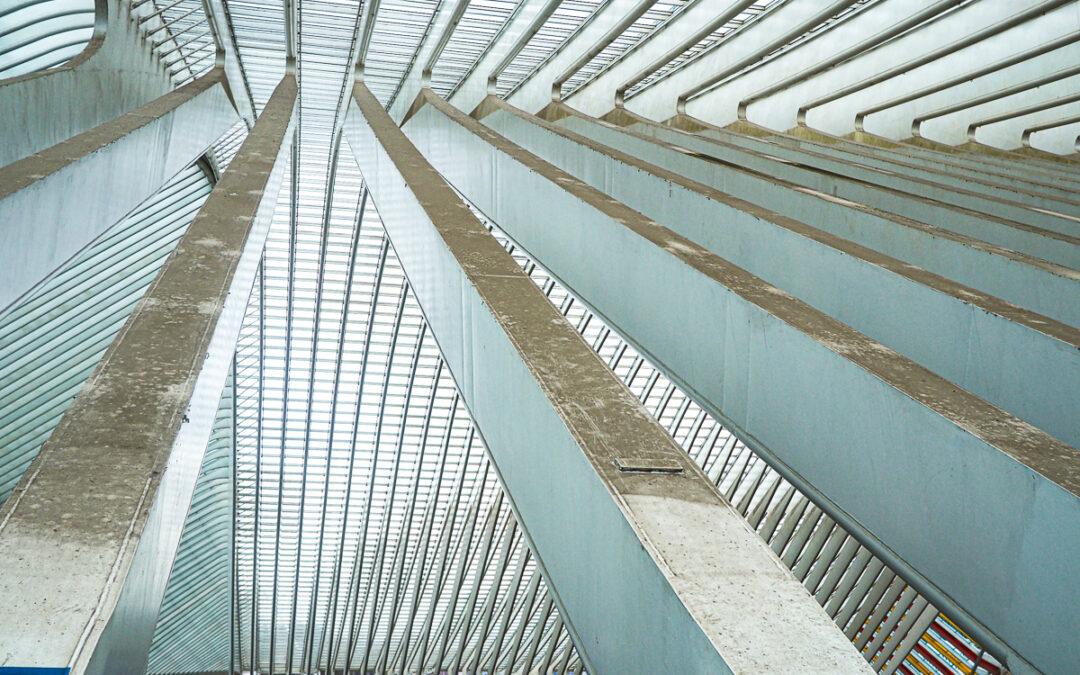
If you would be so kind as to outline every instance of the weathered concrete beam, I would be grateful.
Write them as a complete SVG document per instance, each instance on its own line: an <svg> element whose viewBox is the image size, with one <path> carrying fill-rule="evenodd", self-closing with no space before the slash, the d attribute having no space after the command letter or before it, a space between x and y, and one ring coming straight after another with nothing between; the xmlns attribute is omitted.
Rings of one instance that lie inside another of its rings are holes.
<svg viewBox="0 0 1080 675"><path fill-rule="evenodd" d="M483 123L530 152L768 282L941 375L961 387L1014 414L1075 447L1080 447L1080 418L1075 411L1080 399L1080 330L911 265L766 208L791 195L778 192L753 204L711 187L718 173L733 170L619 129L593 122L585 133L605 131L603 143L544 121L491 97ZM793 212L820 210L824 219L851 220L853 227L861 227L860 212L845 215L846 206L823 197L794 192L808 203Z"/></svg>
<svg viewBox="0 0 1080 675"><path fill-rule="evenodd" d="M912 206L894 206L895 199L883 199L881 189L891 190L895 193L924 198L938 203L1010 220L1028 226L1073 236L1080 236L1080 219L1055 203L1052 208L1020 203L1002 197L980 194L970 189L941 185L934 181L856 165L804 150L789 148L770 140L730 132L681 115L668 123L677 128L690 129L701 136L719 141L725 145L742 150L739 156L749 167L766 171L775 170L778 177L795 181L794 176L815 172L820 176L850 179L878 189L868 192L864 202L927 222L934 222L915 213ZM790 165L791 171L775 168Z"/></svg>
<svg viewBox="0 0 1080 675"><path fill-rule="evenodd" d="M848 141L830 144L801 139L792 135L779 134L768 139L784 146L831 157L854 165L895 172L910 177L928 180L939 184L978 192L1044 208L1055 208L1060 204L1065 211L1075 211L1077 205L1075 189L1071 189L1059 181L1033 173L1025 162L1015 162L1009 171L1001 171L991 166L972 167L938 156L938 161L877 149L862 147Z"/></svg>
<svg viewBox="0 0 1080 675"><path fill-rule="evenodd" d="M0 513L0 635L4 636L4 663L11 666L72 668L78 673L143 673L159 609L227 373L287 162L296 90L295 78L288 74L278 87L253 130L149 290Z"/></svg>
<svg viewBox="0 0 1080 675"><path fill-rule="evenodd" d="M1019 654L1011 669L1070 670L1080 666L1080 646L1069 638L1080 617L1080 580L1068 572L1080 551L1080 452L929 371L525 151L428 93L404 128L436 168L531 255L694 398L801 485L834 503L854 526L873 535L935 587ZM978 565L967 564L971 550L980 550Z"/></svg>
<svg viewBox="0 0 1080 675"><path fill-rule="evenodd" d="M805 591L722 498L710 482L601 361L397 127L362 83L356 84L344 130L393 245L518 514L575 641L593 672L662 672L673 667L690 672L866 672L867 665Z"/></svg>
<svg viewBox="0 0 1080 675"><path fill-rule="evenodd" d="M741 163L732 147L717 147L720 142L652 123L634 122L627 131L680 148L718 164L712 186L833 233L1075 327L1080 327L1080 309L1075 301L1080 282L1080 239L942 205L831 175L807 171L784 176ZM617 129L594 127L577 115L557 120L557 124L607 142L620 134ZM869 204L875 190L886 204L879 208ZM851 220L853 211L861 211L858 228Z"/></svg>
<svg viewBox="0 0 1080 675"><path fill-rule="evenodd" d="M653 163L679 167L677 171L734 196L888 255L1074 327L1080 326L1080 240L1056 234L1043 235L1022 226L962 213L954 215L948 207L941 207L952 229L937 227L851 200L852 194L836 195L715 157L712 153L714 141L640 120L627 127L615 127L564 109L568 114L555 115L557 125L608 145L645 153ZM1042 257L1032 256L1002 246L1005 242L1040 252ZM1047 263L1045 258L1057 258L1070 265ZM853 191L863 186L847 183ZM994 239L998 245L986 243L985 239Z"/></svg>
<svg viewBox="0 0 1080 675"><path fill-rule="evenodd" d="M93 37L83 52L62 66L44 71L0 80L0 116L6 132L0 145L0 167L56 144L115 118L168 92L173 87L169 77L153 58L150 47L139 35L137 26L130 21L126 4L118 0L95 0L96 23Z"/></svg>
<svg viewBox="0 0 1080 675"><path fill-rule="evenodd" d="M130 112L44 150L0 168L0 309L7 307L163 185L169 178L204 154L208 146L239 120L225 90L223 70L217 67L207 75ZM20 129L11 126L4 138L17 136Z"/></svg>

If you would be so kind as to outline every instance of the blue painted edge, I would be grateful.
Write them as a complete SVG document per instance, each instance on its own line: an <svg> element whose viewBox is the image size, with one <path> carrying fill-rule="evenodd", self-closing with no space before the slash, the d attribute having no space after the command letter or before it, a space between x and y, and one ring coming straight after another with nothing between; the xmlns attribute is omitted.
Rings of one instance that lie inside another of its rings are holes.
<svg viewBox="0 0 1080 675"><path fill-rule="evenodd" d="M69 667L31 667L9 666L0 666L0 675L67 675L71 672Z"/></svg>

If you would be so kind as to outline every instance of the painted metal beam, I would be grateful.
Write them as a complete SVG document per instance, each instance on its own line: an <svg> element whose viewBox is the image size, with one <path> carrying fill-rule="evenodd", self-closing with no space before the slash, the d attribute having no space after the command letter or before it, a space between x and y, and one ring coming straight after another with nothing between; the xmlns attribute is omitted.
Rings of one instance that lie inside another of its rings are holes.
<svg viewBox="0 0 1080 675"><path fill-rule="evenodd" d="M223 69L216 68L207 75L126 114L0 169L0 308L9 306L167 182L170 178L204 154L210 145L239 120L225 90ZM4 139L19 135L18 127L9 127Z"/></svg>
<svg viewBox="0 0 1080 675"><path fill-rule="evenodd" d="M614 376L398 128L362 83L356 84L345 132L395 249L464 398L483 433L494 463L559 605L560 614L592 672L660 672L677 662L682 669L704 672L813 670L865 672L867 666L813 601L749 530L708 480ZM552 499L550 485L560 484L560 498ZM639 642L627 643L625 635L642 636Z"/></svg>
<svg viewBox="0 0 1080 675"><path fill-rule="evenodd" d="M131 20L122 0L95 0L95 24L94 35L84 51L67 63L57 68L7 79L0 80L0 119L4 120L3 141L0 145L0 166L6 165L82 133L162 96L172 88L170 80L151 55L151 47L139 35L138 28Z"/></svg>
<svg viewBox="0 0 1080 675"><path fill-rule="evenodd" d="M869 532L940 592L927 596L937 607L961 607L986 629L978 639L1006 643L1014 650L1008 666L1015 672L1071 669L1080 665L1080 651L1068 637L1080 616L1080 581L1068 572L1080 550L1080 457L1076 450L948 381L521 149L430 94L419 102L405 129L440 173L521 246L703 406L804 488L836 505L846 529ZM964 563L975 549L980 550L979 566ZM995 539L992 551L981 545L987 536Z"/></svg>
<svg viewBox="0 0 1080 675"><path fill-rule="evenodd" d="M289 74L281 82L253 130L146 295L0 513L0 603L0 634L5 636L5 664L32 667L69 667L80 673L143 672L161 601L230 364L287 160L296 93L295 79Z"/></svg>
<svg viewBox="0 0 1080 675"><path fill-rule="evenodd" d="M853 229L872 229L874 214L791 188L770 190L767 177L732 176L736 169L685 153L682 149L575 115L564 106L553 106L580 134L552 124L491 98L482 122L519 146L665 226L966 389L1076 447L1080 447L1080 423L1074 406L1080 399L1080 330L903 262L809 224L810 220L793 215L817 213L815 221L850 222ZM720 190L728 177L756 183L757 193L750 202ZM786 200L794 202L787 218L768 208ZM881 312L882 297L890 298L890 313Z"/></svg>

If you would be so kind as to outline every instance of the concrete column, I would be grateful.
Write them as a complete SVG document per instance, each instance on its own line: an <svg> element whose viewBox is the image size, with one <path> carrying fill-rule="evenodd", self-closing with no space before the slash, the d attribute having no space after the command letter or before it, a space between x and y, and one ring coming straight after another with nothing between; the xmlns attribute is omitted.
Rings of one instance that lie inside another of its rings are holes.
<svg viewBox="0 0 1080 675"><path fill-rule="evenodd" d="M845 215L845 205L803 193L779 191L755 205L732 197L708 184L718 171L732 170L619 129L592 122L585 133L603 134L605 144L561 128L490 98L483 123L532 153L831 316L930 369L954 383L1076 447L1080 447L1080 416L1075 414L1080 397L1080 330L910 265L804 223L766 211L761 204L773 205L792 194L819 200L827 218L852 220L853 227L863 227L860 211ZM887 298L888 312L882 312L882 300Z"/></svg>
<svg viewBox="0 0 1080 675"><path fill-rule="evenodd" d="M867 665L805 591L722 498L710 482L600 360L396 126L362 83L356 84L344 131L395 249L464 398L485 439L495 465L559 605L560 612L592 672L665 672L674 666L687 672L866 672Z"/></svg>
<svg viewBox="0 0 1080 675"><path fill-rule="evenodd" d="M0 80L0 120L4 121L5 132L0 148L0 167L51 146L113 119L172 90L172 83L129 18L126 3L121 0L95 0L96 23L93 38L81 54L62 66L45 71Z"/></svg>
<svg viewBox="0 0 1080 675"><path fill-rule="evenodd" d="M0 168L0 309L6 308L161 187L170 178L206 152L207 147L239 120L225 90L223 70L217 67L207 75L130 112L37 153ZM10 127L4 138L18 136L18 127Z"/></svg>
<svg viewBox="0 0 1080 675"><path fill-rule="evenodd" d="M287 74L263 111L261 118L145 296L0 513L0 635L4 636L4 663L11 666L72 668L77 673L143 673L159 609L235 345L286 165L296 92L295 78Z"/></svg>
<svg viewBox="0 0 1080 675"><path fill-rule="evenodd" d="M430 94L418 101L405 129L438 171L528 252L695 399L795 481L838 507L850 526L870 533L937 589L1020 655L1008 663L1013 670L1067 671L1080 667L1080 647L1070 637L1080 617L1080 580L1070 572L1080 551L1080 456L1075 449L957 386L525 151ZM968 562L978 550L978 565Z"/></svg>

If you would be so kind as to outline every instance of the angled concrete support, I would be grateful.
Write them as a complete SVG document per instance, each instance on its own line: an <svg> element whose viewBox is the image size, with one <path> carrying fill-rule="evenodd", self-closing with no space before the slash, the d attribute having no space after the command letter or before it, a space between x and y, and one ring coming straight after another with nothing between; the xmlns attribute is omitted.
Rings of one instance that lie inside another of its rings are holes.
<svg viewBox="0 0 1080 675"><path fill-rule="evenodd" d="M1067 203L1029 198L1030 203L1023 203L999 194L983 194L972 189L973 185L968 185L963 188L943 184L937 177L910 177L897 172L887 172L838 160L806 149L800 150L787 147L772 140L753 137L720 129L696 119L683 116L668 122L678 128L695 127L700 135L761 155L752 160L747 156L748 166L755 168L790 163L794 172L777 170L777 175L786 178L789 174L808 170L822 172L905 194L932 200L937 203L1008 219L1021 224L1069 235L1080 236L1080 216L1070 214L1076 208ZM889 207L890 210L931 222L925 218ZM865 203L877 205L878 201L864 199Z"/></svg>
<svg viewBox="0 0 1080 675"><path fill-rule="evenodd" d="M1076 450L944 379L519 148L428 93L404 128L437 170L539 262L670 377L801 487L835 505L846 529L867 532L918 576L910 580L940 608L965 612L980 631L978 639L1011 647L1008 666L1015 672L1080 668L1080 647L1070 637L1080 617L1080 580L1071 571L1080 552L1080 457ZM978 565L968 564L972 550L979 550Z"/></svg>
<svg viewBox="0 0 1080 675"><path fill-rule="evenodd" d="M657 162L673 156L656 145L680 154L680 170L697 169L692 176L715 188L934 273L1073 326L1080 327L1080 306L1075 299L1080 289L1080 240L942 206L936 207L928 200L902 201L904 196L884 190L879 194L911 209L926 209L925 215L934 215L934 226L865 204L870 188L855 181L837 180L839 194L829 191L827 182L811 183L790 181L718 156L714 141L641 120L622 130L576 114L558 118L557 125L614 146L642 148Z"/></svg>
<svg viewBox="0 0 1080 675"><path fill-rule="evenodd" d="M159 609L227 373L286 165L296 92L295 78L288 74L277 88L254 129L149 290L0 513L0 635L4 636L5 666L72 668L75 673L143 673Z"/></svg>
<svg viewBox="0 0 1080 675"><path fill-rule="evenodd" d="M0 168L0 309L8 306L163 185L168 179L202 155L238 118L225 90L223 71L216 67L209 74L148 104L40 152ZM5 137L19 134L13 127Z"/></svg>
<svg viewBox="0 0 1080 675"><path fill-rule="evenodd" d="M492 98L482 122L518 145L757 276L930 369L954 383L1076 447L1080 447L1080 422L1074 408L1080 400L1080 330L920 269L800 221L767 210L759 204L774 204L786 198L803 202L791 212L821 210L824 218L851 221L854 228L864 228L860 211L847 215L845 204L795 191L776 191L757 205L730 196L712 186L718 174L732 170L628 132L592 122L586 133L605 131L604 144L544 121ZM882 298L888 298L889 312L882 312Z"/></svg>
<svg viewBox="0 0 1080 675"><path fill-rule="evenodd" d="M393 245L464 398L484 437L499 474L560 606L560 612L592 672L665 672L674 666L685 672L866 672L867 665L813 601L739 518L707 479L586 344L397 127L362 83L357 84L344 129Z"/></svg>
<svg viewBox="0 0 1080 675"><path fill-rule="evenodd" d="M804 194L808 192L874 216L866 222L888 223L889 227L876 231L853 227L841 220L811 220L812 224L970 286L1080 328L1080 310L1073 299L1080 280L1080 237L1062 234L963 209L808 168L794 162L782 163L763 153L743 155L733 144L652 124L633 123L629 130L687 150L745 173L751 171ZM788 212L788 208L805 198L796 194L789 199L769 203L770 208L803 219L811 219L813 212ZM713 186L742 195L733 178L740 174L728 172L725 182ZM580 120L567 117L557 123L572 128ZM972 264L974 259L989 259L997 262ZM759 180L757 186L771 187Z"/></svg>
<svg viewBox="0 0 1080 675"><path fill-rule="evenodd" d="M150 48L139 35L137 27L130 21L126 5L120 0L95 0L96 21L94 35L87 47L79 56L57 68L7 79L0 80L0 116L6 132L0 144L0 167L30 155L115 118L168 92L173 85L164 71L152 57Z"/></svg>

